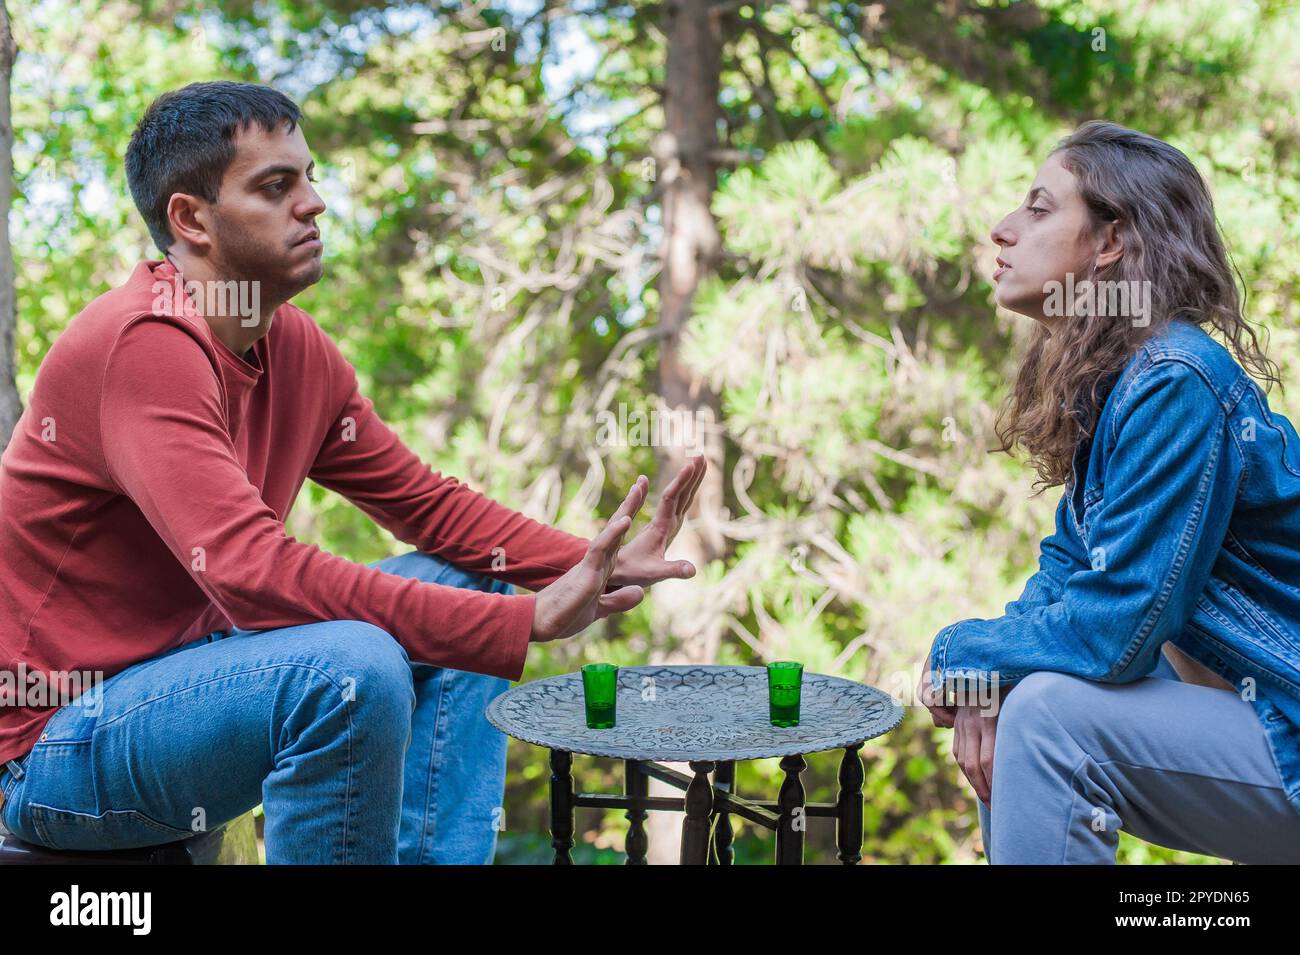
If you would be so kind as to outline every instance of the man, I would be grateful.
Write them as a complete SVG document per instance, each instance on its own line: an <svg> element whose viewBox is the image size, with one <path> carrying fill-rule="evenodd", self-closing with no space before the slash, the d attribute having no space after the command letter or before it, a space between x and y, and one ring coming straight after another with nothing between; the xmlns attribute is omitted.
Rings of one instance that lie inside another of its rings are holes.
<svg viewBox="0 0 1300 955"><path fill-rule="evenodd" d="M672 480L648 529L624 546L621 541L648 492L641 476L604 530L590 542L527 519L424 465L377 416L337 346L289 298L322 278L321 201L295 103L268 87L221 82L195 84L157 99L134 132L125 160L132 195L165 259L140 263L126 284L99 297L75 318L47 355L0 469L0 654L11 679L0 690L0 819L21 838L54 848L105 849L162 843L219 825L263 803L267 862L410 863L491 861L501 817L506 739L483 718L486 703L521 675L528 645L573 635L596 619L634 607L654 581L694 576L691 564L663 558L704 474L704 458L695 458ZM305 478L339 492L415 550L367 568L287 537L283 522ZM48 689L71 670L110 677L73 703L28 693L31 673Z"/></svg>

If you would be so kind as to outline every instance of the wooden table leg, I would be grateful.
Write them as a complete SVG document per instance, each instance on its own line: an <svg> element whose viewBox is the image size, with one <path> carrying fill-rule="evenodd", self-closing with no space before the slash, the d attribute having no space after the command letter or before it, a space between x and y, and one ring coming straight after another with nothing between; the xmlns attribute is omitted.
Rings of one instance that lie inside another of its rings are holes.
<svg viewBox="0 0 1300 955"><path fill-rule="evenodd" d="M714 768L714 762L701 761L688 763L695 775L687 789L684 802L686 814L682 831L680 857L680 865L706 865L708 861L713 794L708 775Z"/></svg>
<svg viewBox="0 0 1300 955"><path fill-rule="evenodd" d="M779 818L776 841L776 863L780 865L802 865L806 819L804 811L806 796L799 774L807 767L802 754L782 758L780 765L785 774L778 798Z"/></svg>
<svg viewBox="0 0 1300 955"><path fill-rule="evenodd" d="M724 810L718 810L714 812L713 837L710 854L710 864L719 865L732 865L734 861L733 831L729 813ZM735 778L735 761L718 762L714 777L714 787L730 793L734 792Z"/></svg>
<svg viewBox="0 0 1300 955"><path fill-rule="evenodd" d="M861 860L861 849L863 838L863 793L864 769L859 753L862 744L845 747L838 774L839 792L837 803L837 828L838 860L845 865L857 865Z"/></svg>
<svg viewBox="0 0 1300 955"><path fill-rule="evenodd" d="M625 865L647 865L646 856L648 846L648 839L644 823L649 813L643 808L629 808L626 813L629 825L625 846L626 856ZM643 798L648 795L649 779L641 770L641 762L636 760L624 760L625 777L624 794L630 798Z"/></svg>
<svg viewBox="0 0 1300 955"><path fill-rule="evenodd" d="M555 854L553 865L573 865L570 851L574 844L574 788L571 772L572 754L566 751L553 749L550 754L551 816L550 827Z"/></svg>

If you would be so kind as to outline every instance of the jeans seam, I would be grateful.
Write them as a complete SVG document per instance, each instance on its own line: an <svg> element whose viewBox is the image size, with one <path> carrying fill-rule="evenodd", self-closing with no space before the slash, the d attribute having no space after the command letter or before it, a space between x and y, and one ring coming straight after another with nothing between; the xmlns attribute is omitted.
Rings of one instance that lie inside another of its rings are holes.
<svg viewBox="0 0 1300 955"><path fill-rule="evenodd" d="M444 668L439 679L429 755L424 813L419 836L419 851L417 857L417 864L423 864L429 837L429 815L436 803L437 783L437 775L434 770L438 762L438 757L442 744L439 733L443 726L442 718L444 699L446 695L450 677L450 671Z"/></svg>
<svg viewBox="0 0 1300 955"><path fill-rule="evenodd" d="M1109 759L1097 763L1099 768L1104 766L1113 764L1153 772L1174 774L1181 776L1190 776L1196 778L1260 789L1272 790L1281 793L1285 796L1285 785L1274 786L1268 784L1254 783L1229 777L1222 777L1191 771L1166 768L1133 763L1118 759Z"/></svg>
<svg viewBox="0 0 1300 955"><path fill-rule="evenodd" d="M354 737L352 713L349 702L345 696L344 707L347 715L348 737L347 764L347 778L345 788L345 800L343 846L343 852L344 864L347 864L350 841L350 816L352 800L353 772L354 766L353 747Z"/></svg>
<svg viewBox="0 0 1300 955"><path fill-rule="evenodd" d="M102 813L83 813L72 810L62 809L46 804L32 802L28 805L34 829L40 834L42 840L47 846L54 847L45 824L47 814L53 815L76 816L97 820L102 820L111 814L131 816L158 833L169 837L169 841L180 841L196 834L162 822L137 809L109 809Z"/></svg>
<svg viewBox="0 0 1300 955"><path fill-rule="evenodd" d="M337 689L342 690L342 686L326 671L317 665L292 661L282 661L274 664L265 664L212 677L203 681L187 684L157 696L139 702L111 719L98 723L96 728L109 726L145 706L168 699L178 694L230 678L237 676L244 676L263 671L286 667L299 667L318 673ZM84 742L80 740L59 741L61 740L44 741L44 745L62 742Z"/></svg>
<svg viewBox="0 0 1300 955"><path fill-rule="evenodd" d="M4 795L0 802L0 826L8 827L4 820L6 810L10 801L8 790L8 784L11 779L16 783L19 781L8 769L7 765L0 765L0 795Z"/></svg>
<svg viewBox="0 0 1300 955"><path fill-rule="evenodd" d="M1071 775L1072 802L1071 811L1073 813L1074 804L1081 794L1079 788L1076 784L1080 771L1090 762L1099 769L1106 764L1097 762L1089 752L1083 750L1084 756ZM1112 813L1119 822L1118 831L1124 831L1124 820L1120 818L1117 807L1111 806ZM1069 844L1068 838L1063 848L1062 865L1070 864L1067 859ZM1109 864L1113 864L1117 861L1113 852ZM1118 849L1118 835L1117 835L1116 849ZM1108 763L1117 761L1105 761Z"/></svg>
<svg viewBox="0 0 1300 955"><path fill-rule="evenodd" d="M1075 782L1080 769L1082 769L1088 758L1086 751L1082 758L1071 773L1069 786L1071 795L1071 803L1066 816L1064 837L1062 841L1062 852L1059 864L1065 866L1070 844L1070 829L1075 823L1075 808L1080 794Z"/></svg>

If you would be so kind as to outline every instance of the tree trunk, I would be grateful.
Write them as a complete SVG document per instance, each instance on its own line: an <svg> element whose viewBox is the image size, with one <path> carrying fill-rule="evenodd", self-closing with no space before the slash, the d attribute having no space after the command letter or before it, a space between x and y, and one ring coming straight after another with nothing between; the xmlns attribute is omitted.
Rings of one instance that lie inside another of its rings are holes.
<svg viewBox="0 0 1300 955"><path fill-rule="evenodd" d="M8 218L12 202L13 184L12 148L14 140L10 96L11 74L17 51L9 15L4 0L0 0L0 451L6 446L22 410L15 378L15 359L14 346L16 319L16 299L14 269L9 235Z"/></svg>
<svg viewBox="0 0 1300 955"><path fill-rule="evenodd" d="M661 332L658 372L659 411L673 414L675 422L702 422L704 430L673 427L669 434L699 434L711 468L699 491L688 522L672 547L672 557L690 559L701 573L707 563L722 556L725 544L715 522L721 506L723 456L718 398L681 362L680 337L691 315L693 298L702 280L714 269L721 242L711 211L711 201L716 185L717 118L724 22L706 3L683 0L664 4L667 51L664 100L665 130L655 142L656 173L661 187L664 231L659 282ZM653 661L661 663L713 663L716 659L721 630L694 607L701 594L698 581L664 581L653 588ZM682 818L680 813L650 813L648 861L655 865L677 862ZM666 479L677 472L693 449L683 444L658 447L659 472ZM661 783L650 781L652 795L682 795Z"/></svg>

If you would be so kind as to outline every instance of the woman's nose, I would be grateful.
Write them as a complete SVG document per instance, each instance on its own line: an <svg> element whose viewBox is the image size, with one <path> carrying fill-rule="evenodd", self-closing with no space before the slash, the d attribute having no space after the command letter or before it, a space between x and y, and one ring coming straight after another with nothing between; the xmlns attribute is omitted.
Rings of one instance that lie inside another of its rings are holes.
<svg viewBox="0 0 1300 955"><path fill-rule="evenodd" d="M1008 224L1011 216L1005 216L990 233L990 237L994 244L1002 246L1013 245L1015 240L1013 235L1008 228Z"/></svg>

